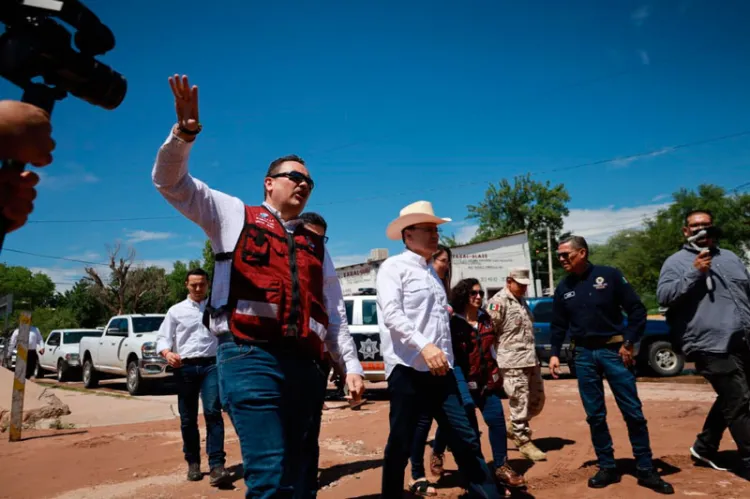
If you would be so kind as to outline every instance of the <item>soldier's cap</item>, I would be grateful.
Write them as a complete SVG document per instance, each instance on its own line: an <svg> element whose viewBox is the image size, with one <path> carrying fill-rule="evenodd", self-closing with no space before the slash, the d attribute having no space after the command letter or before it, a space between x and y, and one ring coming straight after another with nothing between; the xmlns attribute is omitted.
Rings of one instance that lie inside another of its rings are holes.
<svg viewBox="0 0 750 499"><path fill-rule="evenodd" d="M514 268L510 270L508 277L509 277L518 283L524 285L529 285L531 281L530 280L530 270L526 268Z"/></svg>

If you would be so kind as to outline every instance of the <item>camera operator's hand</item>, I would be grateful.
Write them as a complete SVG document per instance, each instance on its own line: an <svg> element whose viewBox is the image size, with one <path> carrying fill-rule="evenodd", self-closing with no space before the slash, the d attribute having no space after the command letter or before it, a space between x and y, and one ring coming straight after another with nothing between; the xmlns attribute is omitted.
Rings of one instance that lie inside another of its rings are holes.
<svg viewBox="0 0 750 499"><path fill-rule="evenodd" d="M40 108L27 103L3 99L0 103L0 159L12 159L38 166L45 166L52 162L51 153L55 147L55 143L51 136L52 129L48 113Z"/></svg>
<svg viewBox="0 0 750 499"><path fill-rule="evenodd" d="M36 196L36 192L35 187L39 180L38 175L30 171L25 171L21 172L14 170L4 169L0 169L0 207L2 214L9 222L7 232L13 231L19 228L25 224L29 215L33 210L33 201Z"/></svg>
<svg viewBox="0 0 750 499"><path fill-rule="evenodd" d="M710 251L704 250L695 258L694 263L694 267L701 272L705 273L709 271L711 267L712 257Z"/></svg>
<svg viewBox="0 0 750 499"><path fill-rule="evenodd" d="M199 122L198 107L198 87L194 85L190 87L187 75L180 76L176 74L168 79L175 99L175 107L177 118L177 124L174 128L173 133L183 140L189 142L194 140L196 135L194 134L183 133L180 128L193 132L198 131L200 126Z"/></svg>

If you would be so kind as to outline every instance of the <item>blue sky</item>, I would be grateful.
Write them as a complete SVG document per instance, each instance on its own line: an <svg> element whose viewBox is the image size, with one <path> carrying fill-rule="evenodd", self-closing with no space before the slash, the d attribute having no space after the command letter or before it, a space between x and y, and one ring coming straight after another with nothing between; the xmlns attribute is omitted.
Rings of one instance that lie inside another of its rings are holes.
<svg viewBox="0 0 750 499"><path fill-rule="evenodd" d="M200 229L181 217L152 187L150 173L155 155L175 119L167 76L184 72L200 87L202 131L191 158L191 172L215 188L238 196L251 204L259 202L263 175L271 159L294 152L305 158L317 185L307 209L321 212L330 223L330 251L339 263L360 262L372 247L400 248L385 238L385 227L404 205L423 198L432 201L438 214L456 220L445 230L467 238L475 228L466 219L466 205L481 201L488 182L530 171L540 180L565 183L572 197L567 227L597 240L617 229L634 225L668 201L671 191L708 182L731 187L750 181L750 135L672 150L676 146L750 129L750 29L750 3L741 1L713 3L704 0L525 2L473 1L469 2L385 1L267 2L225 1L210 10L196 0L131 1L89 0L85 3L115 32L118 47L101 59L128 77L129 93L120 108L107 112L71 97L58 105L52 118L58 146L54 163L45 170L31 224L7 237L5 248L97 262L106 261L106 245L119 240L134 247L141 262L169 267L172 260L198 257L204 237ZM0 261L46 271L63 290L83 274L82 265L3 251ZM652 151L646 155L603 165L555 172L549 170ZM20 90L4 81L0 83L2 98L20 98ZM145 218L118 222L42 223L116 218Z"/></svg>

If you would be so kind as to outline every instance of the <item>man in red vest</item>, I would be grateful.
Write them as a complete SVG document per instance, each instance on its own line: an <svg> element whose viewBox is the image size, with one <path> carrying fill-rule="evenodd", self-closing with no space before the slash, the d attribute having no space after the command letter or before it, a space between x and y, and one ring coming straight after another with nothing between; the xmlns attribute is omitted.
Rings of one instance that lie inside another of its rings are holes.
<svg viewBox="0 0 750 499"><path fill-rule="evenodd" d="M169 79L174 96L178 121L158 153L152 176L155 186L173 206L203 229L211 242L216 262L206 321L219 339L217 358L221 398L239 436L248 498L315 497L317 490L317 438L323 401L321 365L325 348L336 359L341 358L346 367L346 382L353 397L360 398L363 391L363 372L348 328L340 328L339 307L343 308L341 288L322 237L306 228L299 218L315 185L301 157L288 156L274 160L269 166L264 182L264 203L260 206L247 206L239 199L210 188L187 173L187 155L201 129L198 113L198 88L189 85L187 77L175 75Z"/></svg>

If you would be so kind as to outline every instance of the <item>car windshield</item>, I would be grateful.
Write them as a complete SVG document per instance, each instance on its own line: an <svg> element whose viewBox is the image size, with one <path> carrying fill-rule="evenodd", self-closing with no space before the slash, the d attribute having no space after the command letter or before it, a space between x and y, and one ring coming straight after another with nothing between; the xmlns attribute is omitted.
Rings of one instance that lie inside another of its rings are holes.
<svg viewBox="0 0 750 499"><path fill-rule="evenodd" d="M78 344L83 337L98 337L102 336L102 331L77 331L73 332L64 332L64 344Z"/></svg>
<svg viewBox="0 0 750 499"><path fill-rule="evenodd" d="M164 316L153 316L151 317L132 317L133 331L135 333L142 333L153 332L158 331L164 319Z"/></svg>

